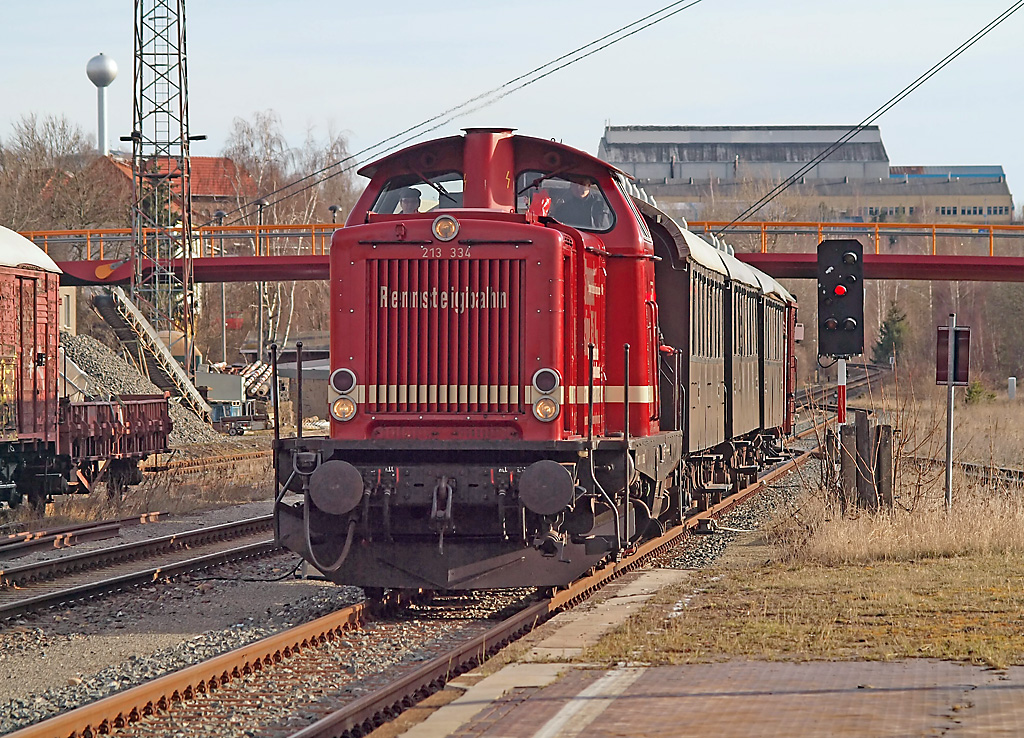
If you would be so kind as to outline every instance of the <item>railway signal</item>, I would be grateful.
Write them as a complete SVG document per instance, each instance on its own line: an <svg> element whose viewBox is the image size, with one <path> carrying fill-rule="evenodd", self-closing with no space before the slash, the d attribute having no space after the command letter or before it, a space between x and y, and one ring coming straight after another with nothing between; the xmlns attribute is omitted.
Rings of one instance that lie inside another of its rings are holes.
<svg viewBox="0 0 1024 738"><path fill-rule="evenodd" d="M817 256L818 274L818 355L839 358L844 358L862 354L864 347L864 322L863 245L855 239L823 240L818 246Z"/></svg>

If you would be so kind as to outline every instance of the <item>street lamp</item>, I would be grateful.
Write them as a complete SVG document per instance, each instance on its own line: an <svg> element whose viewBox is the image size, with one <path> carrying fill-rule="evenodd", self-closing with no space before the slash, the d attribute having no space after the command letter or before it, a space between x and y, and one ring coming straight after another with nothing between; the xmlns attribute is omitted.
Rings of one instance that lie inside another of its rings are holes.
<svg viewBox="0 0 1024 738"><path fill-rule="evenodd" d="M332 220L332 224L336 224L336 219L338 210L340 210L340 205L333 204L328 207L328 209L331 213Z"/></svg>
<svg viewBox="0 0 1024 738"><path fill-rule="evenodd" d="M265 283L261 280L258 284L258 328L257 351L257 361L262 361L263 357L264 337L264 315ZM270 204L267 200L261 198L255 202L258 209L257 215L258 217L256 237L256 255L260 256L260 228L263 226L264 208Z"/></svg>
<svg viewBox="0 0 1024 738"><path fill-rule="evenodd" d="M268 206L269 202L265 199L261 198L255 202L257 209L257 227L258 225L256 236L256 255L259 256L261 251L260 246L260 233L259 228L263 226L264 222L264 208Z"/></svg>
<svg viewBox="0 0 1024 738"><path fill-rule="evenodd" d="M222 337L222 360L226 365L226 307L225 284L222 280L220 286L220 293L222 313ZM222 227L226 212L222 210L217 210L213 215L217 222L218 227ZM223 234L220 234L220 256L224 257Z"/></svg>

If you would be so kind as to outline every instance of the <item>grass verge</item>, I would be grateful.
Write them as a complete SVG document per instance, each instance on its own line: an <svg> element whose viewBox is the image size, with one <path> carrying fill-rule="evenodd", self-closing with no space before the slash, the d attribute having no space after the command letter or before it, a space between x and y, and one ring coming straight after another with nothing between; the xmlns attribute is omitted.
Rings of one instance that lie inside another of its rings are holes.
<svg viewBox="0 0 1024 738"><path fill-rule="evenodd" d="M697 572L691 583L661 593L654 602L584 654L583 660L603 662L641 662L660 664L704 662L736 657L771 660L846 659L884 660L911 657L934 657L999 667L1024 663L1024 556L985 555L911 561L887 561L869 565L772 564L748 569L719 569Z"/></svg>

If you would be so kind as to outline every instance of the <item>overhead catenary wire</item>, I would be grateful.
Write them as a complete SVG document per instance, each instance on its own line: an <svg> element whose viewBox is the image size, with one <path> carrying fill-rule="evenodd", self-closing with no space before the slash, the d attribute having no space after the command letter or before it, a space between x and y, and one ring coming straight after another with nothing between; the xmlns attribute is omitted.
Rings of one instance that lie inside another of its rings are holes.
<svg viewBox="0 0 1024 738"><path fill-rule="evenodd" d="M270 206L320 185L326 180L353 170L362 163L361 157L369 155L376 157L400 148L422 136L438 129L459 118L482 109L569 66L676 15L698 4L704 0L675 0L659 9L555 58L488 91L481 93L386 138L265 194L256 200L280 196L269 202ZM250 205L244 205L227 212L225 216L244 211ZM239 222L242 218L237 217L227 225ZM308 183L296 190L291 189L304 182Z"/></svg>
<svg viewBox="0 0 1024 738"><path fill-rule="evenodd" d="M734 225L750 217L781 194L817 165L894 107L1017 11L1024 7L1024 0L1018 0L982 28L896 94L849 131L780 183L715 233L719 237Z"/></svg>

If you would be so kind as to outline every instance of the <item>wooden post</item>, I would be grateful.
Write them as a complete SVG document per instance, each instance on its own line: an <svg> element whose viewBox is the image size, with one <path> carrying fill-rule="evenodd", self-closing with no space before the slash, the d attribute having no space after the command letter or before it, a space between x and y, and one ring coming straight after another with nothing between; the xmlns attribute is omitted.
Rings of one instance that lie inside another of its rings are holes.
<svg viewBox="0 0 1024 738"><path fill-rule="evenodd" d="M877 508L877 495L875 490L872 457L873 443L866 411L859 410L854 412L856 433L857 484L857 493L858 505L862 508L872 510Z"/></svg>
<svg viewBox="0 0 1024 738"><path fill-rule="evenodd" d="M856 435L856 427L852 424L847 424L840 427L841 448L840 453L840 491L841 507L844 514L855 502L857 498L857 467L856 456L857 452Z"/></svg>
<svg viewBox="0 0 1024 738"><path fill-rule="evenodd" d="M839 441L837 431L829 426L825 431L823 446L823 482L830 494L837 493L839 486L839 477L838 472L840 459L839 452Z"/></svg>
<svg viewBox="0 0 1024 738"><path fill-rule="evenodd" d="M879 501L886 510L891 510L893 505L894 481L894 460L893 433L891 425L879 425L876 429L876 455L875 476Z"/></svg>

